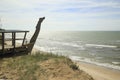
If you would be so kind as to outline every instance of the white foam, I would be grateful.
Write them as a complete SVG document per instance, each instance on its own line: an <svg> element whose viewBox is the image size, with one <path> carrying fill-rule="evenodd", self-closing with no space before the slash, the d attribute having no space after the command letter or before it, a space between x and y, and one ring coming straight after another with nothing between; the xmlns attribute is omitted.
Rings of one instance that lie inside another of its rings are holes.
<svg viewBox="0 0 120 80"><path fill-rule="evenodd" d="M63 42L55 41L52 43L61 45L65 46L69 46L73 47L78 48L81 50L85 50L85 47L76 43L72 42Z"/></svg>
<svg viewBox="0 0 120 80"><path fill-rule="evenodd" d="M75 61L80 61L89 63L101 66L110 68L120 70L120 66L116 66L108 63L101 63L93 61L87 58L84 58L76 56L70 56L69 58ZM118 62L114 62L112 63L116 63Z"/></svg>
<svg viewBox="0 0 120 80"><path fill-rule="evenodd" d="M114 64L119 65L120 63L120 62L111 62Z"/></svg>
<svg viewBox="0 0 120 80"><path fill-rule="evenodd" d="M115 41L119 43L120 41L120 40Z"/></svg>
<svg viewBox="0 0 120 80"><path fill-rule="evenodd" d="M50 52L50 49L44 47L40 47L36 45L35 44L35 48L42 51L49 52Z"/></svg>
<svg viewBox="0 0 120 80"><path fill-rule="evenodd" d="M105 45L93 44L85 44L86 47L91 47L102 48L106 48L104 47L109 48L117 48L117 46L109 45Z"/></svg>
<svg viewBox="0 0 120 80"><path fill-rule="evenodd" d="M69 56L69 58L76 61L80 61L80 58L82 57L74 56Z"/></svg>
<svg viewBox="0 0 120 80"><path fill-rule="evenodd" d="M77 47L81 47L80 46L74 43L73 43L61 42L60 44L67 46Z"/></svg>

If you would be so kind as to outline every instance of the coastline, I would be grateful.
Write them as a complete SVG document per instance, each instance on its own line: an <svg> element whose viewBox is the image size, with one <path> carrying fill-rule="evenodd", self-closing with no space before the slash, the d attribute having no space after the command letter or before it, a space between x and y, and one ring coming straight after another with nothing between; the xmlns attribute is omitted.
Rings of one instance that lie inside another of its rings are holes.
<svg viewBox="0 0 120 80"><path fill-rule="evenodd" d="M119 71L105 67L100 66L93 64L82 62L75 62L79 67L79 68L87 73L91 76L96 80L119 80L120 78L120 71Z"/></svg>
<svg viewBox="0 0 120 80"><path fill-rule="evenodd" d="M72 60L74 62L78 65L79 69L84 71L94 78L96 80L119 80L120 78L120 70L117 71L116 69L112 69L107 67L102 66L89 63L80 61L76 61ZM33 49L33 53L35 50L36 52L41 50L36 49L38 48L36 47Z"/></svg>

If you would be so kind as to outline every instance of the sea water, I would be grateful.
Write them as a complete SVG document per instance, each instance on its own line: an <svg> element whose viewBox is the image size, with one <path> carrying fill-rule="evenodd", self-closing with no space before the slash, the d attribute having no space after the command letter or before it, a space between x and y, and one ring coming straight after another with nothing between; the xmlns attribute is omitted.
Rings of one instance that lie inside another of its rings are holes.
<svg viewBox="0 0 120 80"><path fill-rule="evenodd" d="M51 52L54 54L62 55L67 56L73 60L80 61L82 61L99 65L111 68L120 70L120 31L60 31L56 32L41 32L39 36L35 45L36 45L36 47L42 51Z"/></svg>

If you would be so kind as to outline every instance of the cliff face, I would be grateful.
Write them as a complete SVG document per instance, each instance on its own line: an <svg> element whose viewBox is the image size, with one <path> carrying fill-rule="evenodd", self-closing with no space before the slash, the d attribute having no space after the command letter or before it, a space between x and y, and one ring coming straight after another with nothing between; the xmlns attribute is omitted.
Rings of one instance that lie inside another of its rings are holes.
<svg viewBox="0 0 120 80"><path fill-rule="evenodd" d="M93 80L93 78L83 71L81 70L79 70L78 66L77 66L69 59L65 57L61 56L59 56L51 54L47 54L42 52L42 54L31 55L17 56L19 57L5 58L0 60L0 79L15 80Z"/></svg>

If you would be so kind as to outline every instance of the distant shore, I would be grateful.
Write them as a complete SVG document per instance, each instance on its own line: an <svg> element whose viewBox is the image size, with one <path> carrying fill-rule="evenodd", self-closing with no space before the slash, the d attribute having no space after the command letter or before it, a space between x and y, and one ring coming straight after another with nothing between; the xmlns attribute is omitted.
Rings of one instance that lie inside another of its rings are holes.
<svg viewBox="0 0 120 80"><path fill-rule="evenodd" d="M100 66L98 66L96 65L83 62L77 62L77 66L78 65L80 69L84 71L90 75L96 80L120 80L120 71L118 70L119 71L112 69Z"/></svg>

